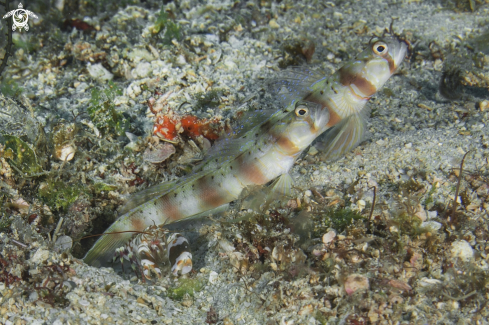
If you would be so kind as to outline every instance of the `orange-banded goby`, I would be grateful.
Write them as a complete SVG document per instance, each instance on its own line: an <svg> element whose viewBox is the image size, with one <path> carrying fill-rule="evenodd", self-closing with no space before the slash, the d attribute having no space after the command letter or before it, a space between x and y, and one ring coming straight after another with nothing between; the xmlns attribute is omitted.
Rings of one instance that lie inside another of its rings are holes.
<svg viewBox="0 0 489 325"><path fill-rule="evenodd" d="M291 186L292 181L288 173L299 156L317 137L324 133L318 146L329 159L336 159L360 143L366 132L366 102L394 73L401 63L406 53L407 45L393 38L372 40L366 49L328 78L304 68L295 68L274 85L280 99L277 105L282 107L276 110L255 111L248 117L247 127L238 128L233 136L217 142L209 151L204 161L195 168L192 174L177 181L157 185L134 195L125 206L121 215L105 232L113 234L103 234L83 258L86 263L95 266L105 266L113 257L115 251L131 239L132 233L112 233L127 231L142 231L149 226L167 224L184 219L191 218L235 200L240 196L243 190L251 186L263 185L275 179L271 187L274 191L286 193Z"/></svg>

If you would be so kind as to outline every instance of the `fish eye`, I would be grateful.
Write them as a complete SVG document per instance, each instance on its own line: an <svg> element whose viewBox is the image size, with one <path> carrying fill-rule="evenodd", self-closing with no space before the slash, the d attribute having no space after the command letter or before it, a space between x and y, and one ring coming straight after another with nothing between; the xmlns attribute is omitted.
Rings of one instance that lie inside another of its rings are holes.
<svg viewBox="0 0 489 325"><path fill-rule="evenodd" d="M387 51L388 53L388 48L387 44L381 41L378 41L373 44L372 49L375 54L382 56L386 55Z"/></svg>
<svg viewBox="0 0 489 325"><path fill-rule="evenodd" d="M298 106L295 110L295 112L296 116L301 117L303 117L307 115L309 111L307 107L300 105L302 106Z"/></svg>

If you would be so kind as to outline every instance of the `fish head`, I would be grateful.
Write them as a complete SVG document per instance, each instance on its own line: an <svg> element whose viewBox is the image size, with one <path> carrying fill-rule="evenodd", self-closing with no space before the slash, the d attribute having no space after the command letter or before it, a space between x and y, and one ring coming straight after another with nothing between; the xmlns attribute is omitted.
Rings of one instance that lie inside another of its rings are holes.
<svg viewBox="0 0 489 325"><path fill-rule="evenodd" d="M276 126L272 132L277 138L277 143L290 155L302 152L313 140L327 128L327 124L329 120L329 113L324 111L320 104L304 101L297 101L288 106L285 112L287 113L281 122L277 123Z"/></svg>
<svg viewBox="0 0 489 325"><path fill-rule="evenodd" d="M407 50L407 45L405 42L392 37L376 38L371 40L368 47L356 57L356 59L348 63L339 70L340 74L340 82L345 86L353 87L356 94L364 98L369 97L376 93L384 84L397 70L406 56Z"/></svg>

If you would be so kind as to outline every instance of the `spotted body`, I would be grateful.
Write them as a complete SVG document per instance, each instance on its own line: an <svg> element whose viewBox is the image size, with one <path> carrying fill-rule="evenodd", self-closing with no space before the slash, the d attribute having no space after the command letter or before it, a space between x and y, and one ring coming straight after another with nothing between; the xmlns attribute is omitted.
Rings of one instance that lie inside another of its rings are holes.
<svg viewBox="0 0 489 325"><path fill-rule="evenodd" d="M161 184L137 194L132 198L120 218L106 230L112 234L104 234L84 257L85 263L97 266L106 265L116 250L131 238L131 233L113 233L133 230L140 231L153 224L161 225L196 216L237 199L246 187L258 185L263 185L275 179L273 188L286 192L292 184L288 172L302 152L320 135L324 132L322 149L328 158L342 155L360 142L365 132L364 106L368 100L391 76L404 57L407 46L396 40L375 40L353 61L348 63L329 78L309 71L296 70L274 85L281 99L282 108L276 111L257 111L247 118L251 125L236 129L234 137L219 141L209 152L206 159L195 169L193 174L176 182Z"/></svg>

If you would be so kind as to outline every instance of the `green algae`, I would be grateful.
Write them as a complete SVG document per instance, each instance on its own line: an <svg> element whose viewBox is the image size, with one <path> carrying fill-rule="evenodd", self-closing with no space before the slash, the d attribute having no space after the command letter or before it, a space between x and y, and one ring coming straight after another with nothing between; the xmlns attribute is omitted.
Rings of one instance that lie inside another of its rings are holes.
<svg viewBox="0 0 489 325"><path fill-rule="evenodd" d="M178 300L182 300L186 294L193 297L195 293L200 291L204 288L204 284L202 280L197 278L193 279L189 278L185 279L186 278L182 278L178 280L178 287L169 288L167 292L168 292L168 296L172 299Z"/></svg>
<svg viewBox="0 0 489 325"><path fill-rule="evenodd" d="M3 153L0 153L3 157L7 159L8 163L12 165L16 171L21 173L25 176L32 176L38 173L42 172L42 168L39 164L35 153L33 149L25 142L19 138L15 136L9 135L0 135L0 143L4 145Z"/></svg>
<svg viewBox="0 0 489 325"><path fill-rule="evenodd" d="M107 192L116 190L118 188L117 186L99 182L93 184L93 188L95 192L95 193L99 194L103 192Z"/></svg>
<svg viewBox="0 0 489 325"><path fill-rule="evenodd" d="M354 221L359 220L365 219L360 213L349 208L339 208L337 209L333 209L327 212L327 213L324 217L327 222L331 228L335 229L338 233L343 232L347 227L352 225Z"/></svg>
<svg viewBox="0 0 489 325"><path fill-rule="evenodd" d="M80 195L88 190L79 184L71 184L61 181L48 180L40 185L38 192L40 199L53 210L65 210L73 203L77 200Z"/></svg>
<svg viewBox="0 0 489 325"><path fill-rule="evenodd" d="M153 33L158 34L164 30L164 32L162 36L162 40L163 44L167 45L171 44L173 39L180 41L182 37L181 32L181 28L179 24L172 21L168 12L166 12L164 8L162 8L157 19L155 24L153 27Z"/></svg>
<svg viewBox="0 0 489 325"><path fill-rule="evenodd" d="M22 88L12 79L6 79L1 83L0 88L0 94L1 92L4 96L11 97L18 97L22 92Z"/></svg>
<svg viewBox="0 0 489 325"><path fill-rule="evenodd" d="M91 95L90 104L87 110L91 120L98 129L105 135L110 133L114 133L119 136L124 135L129 128L130 124L128 120L124 117L122 113L118 112L115 107L114 100L116 96L122 96L122 90L115 85L112 81L108 82L109 87L102 90L98 89L93 89Z"/></svg>

